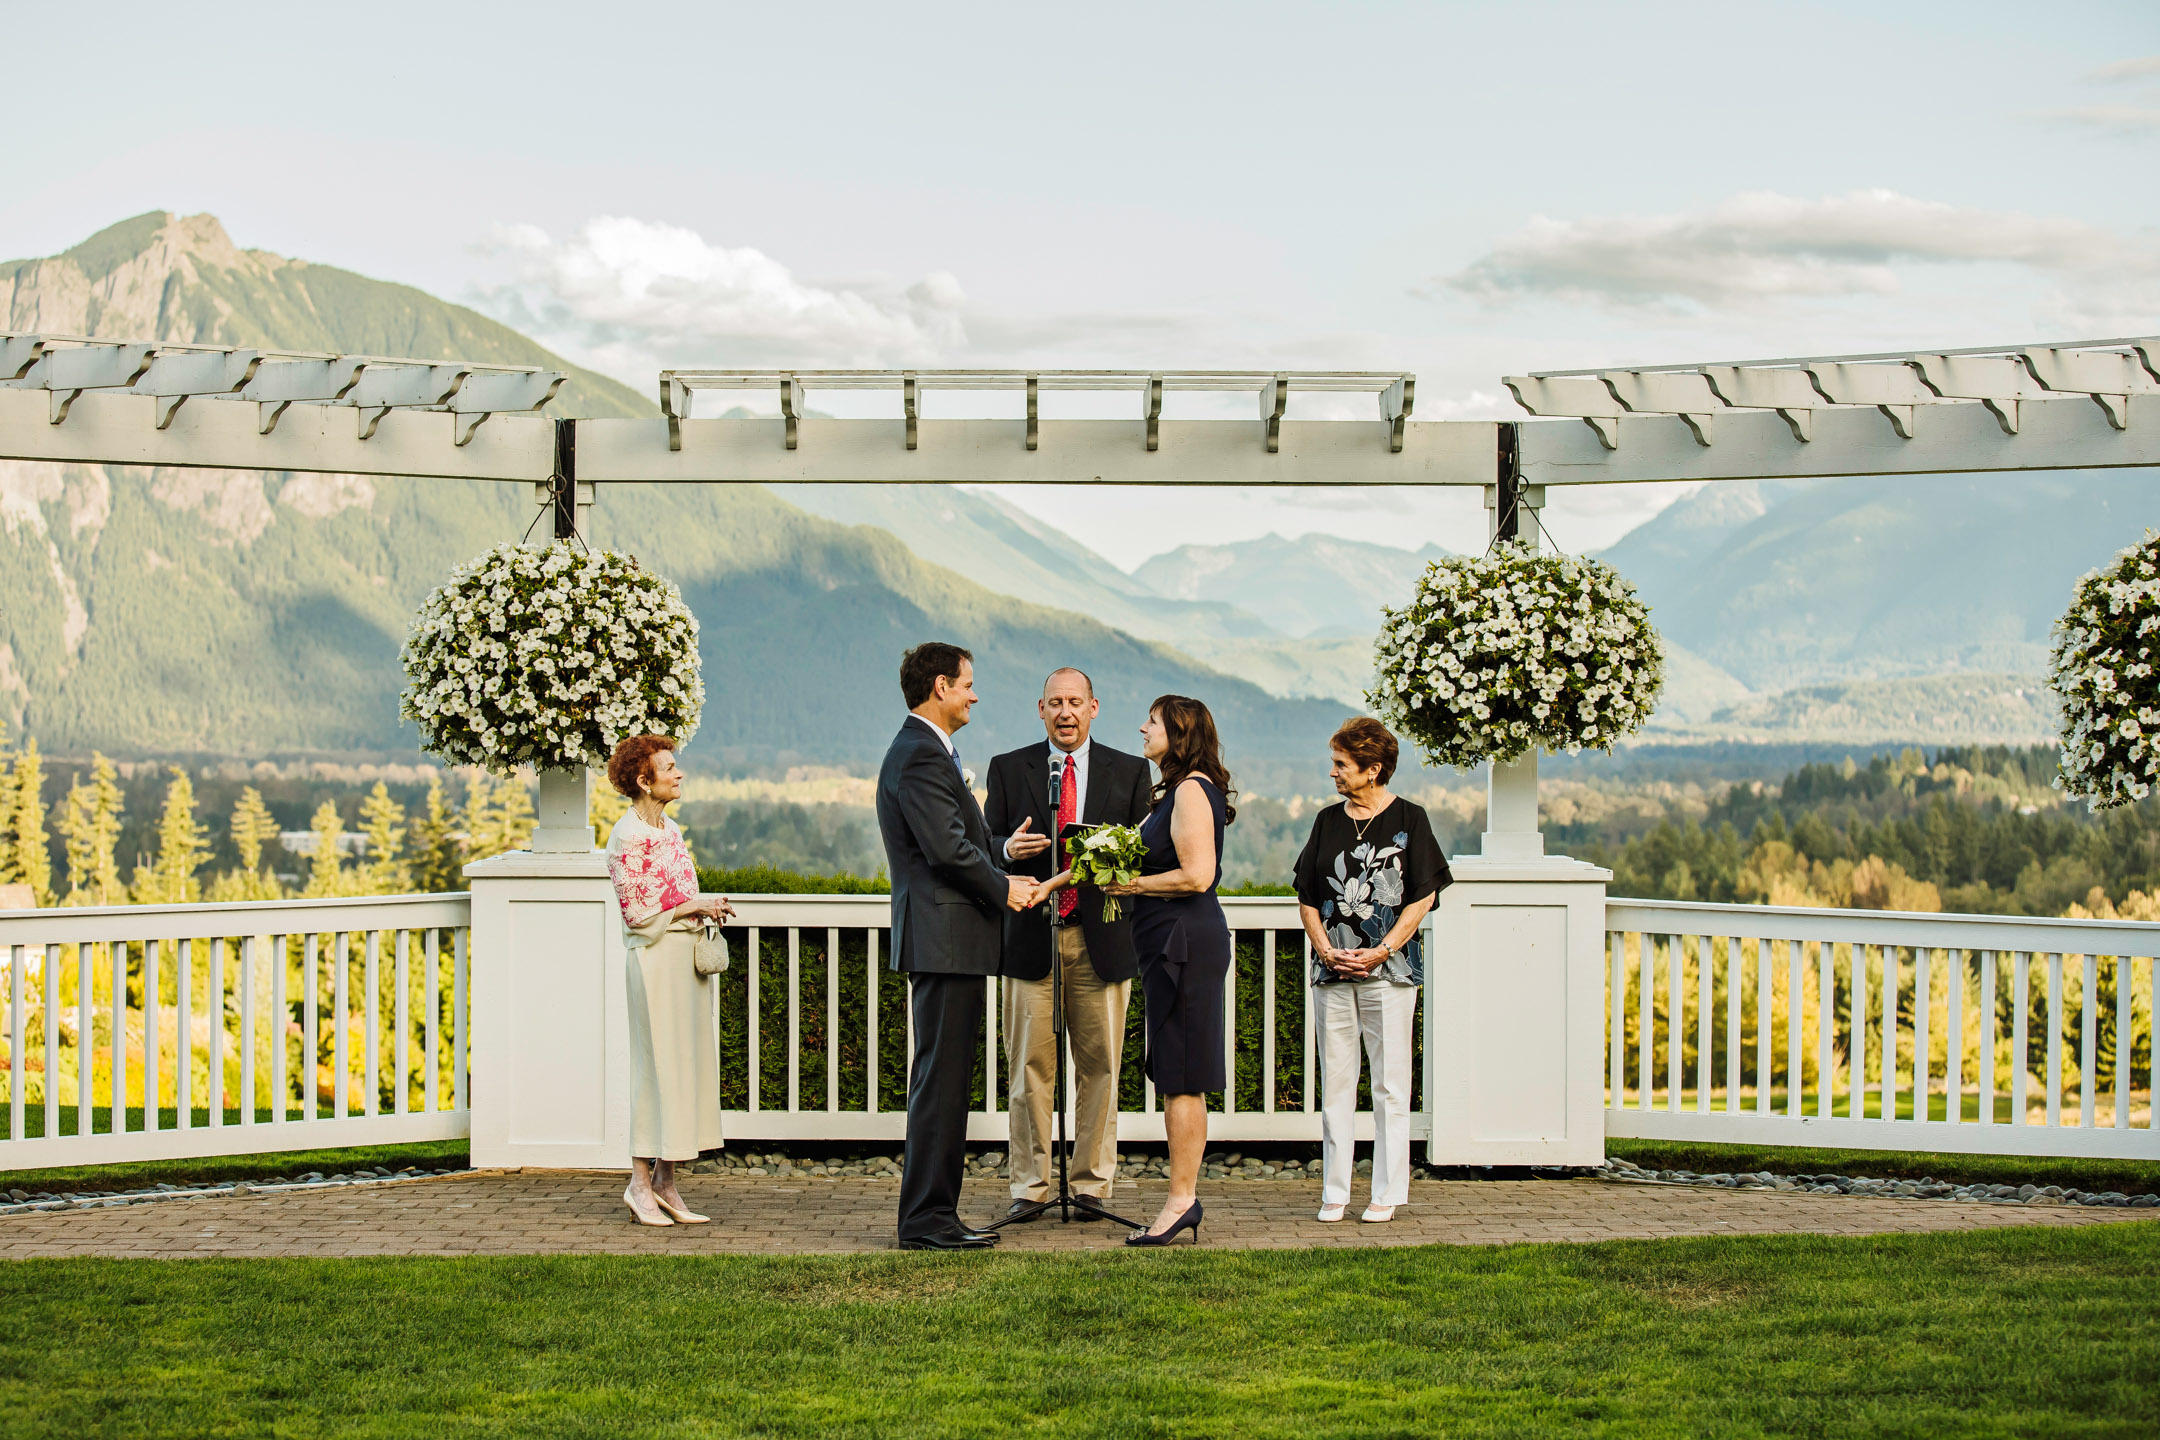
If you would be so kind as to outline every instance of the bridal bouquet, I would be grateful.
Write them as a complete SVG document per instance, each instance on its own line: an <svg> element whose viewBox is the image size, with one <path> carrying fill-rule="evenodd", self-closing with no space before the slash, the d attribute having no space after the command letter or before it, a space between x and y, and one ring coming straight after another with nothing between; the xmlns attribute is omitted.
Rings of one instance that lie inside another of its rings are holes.
<svg viewBox="0 0 2160 1440"><path fill-rule="evenodd" d="M1102 886L1132 883L1148 850L1137 826L1101 824L1091 827L1067 839L1065 846L1074 885ZM1117 920L1123 913L1123 897L1106 893L1103 898L1103 919L1106 924Z"/></svg>
<svg viewBox="0 0 2160 1440"><path fill-rule="evenodd" d="M1376 687L1367 696L1380 716L1417 741L1433 764L1465 766L1481 760L1512 762L1534 748L1573 752L1585 747L1605 750L1649 719L1663 683L1663 647L1633 586L1609 566L1586 558L1536 552L1506 542L1483 556L1450 558L1430 565L1411 600L1399 610L1385 610L1375 646Z"/></svg>
<svg viewBox="0 0 2160 1440"><path fill-rule="evenodd" d="M2156 677L2154 655L2160 648L2160 537L2149 532L2142 543L2122 551L2108 568L2087 574L2079 582L2070 607L2057 623L2049 680L2062 705L2061 754L2057 786L2098 810L2145 799L2160 776L2160 677Z"/></svg>
<svg viewBox="0 0 2160 1440"><path fill-rule="evenodd" d="M617 741L630 734L660 733L684 740L697 728L704 697L698 654L698 626L675 586L620 553L584 551L560 543L541 546L503 544L460 567L422 603L401 653L408 684L401 696L401 714L420 729L423 748L448 760L502 773L527 764L541 770L605 766Z"/></svg>

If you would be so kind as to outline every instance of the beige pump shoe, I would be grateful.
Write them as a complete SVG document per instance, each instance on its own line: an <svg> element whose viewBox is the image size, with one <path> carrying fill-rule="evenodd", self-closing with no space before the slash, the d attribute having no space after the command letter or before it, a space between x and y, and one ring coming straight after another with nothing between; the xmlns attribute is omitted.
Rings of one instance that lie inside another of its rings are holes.
<svg viewBox="0 0 2160 1440"><path fill-rule="evenodd" d="M656 1191L653 1198L659 1207L674 1223L690 1225L712 1223L709 1216L697 1213L671 1203Z"/></svg>
<svg viewBox="0 0 2160 1440"><path fill-rule="evenodd" d="M637 1222L642 1225L658 1227L672 1227L676 1222L656 1208L649 1212L639 1207L632 1188L626 1187L623 1198ZM653 1198L657 1207L657 1197Z"/></svg>

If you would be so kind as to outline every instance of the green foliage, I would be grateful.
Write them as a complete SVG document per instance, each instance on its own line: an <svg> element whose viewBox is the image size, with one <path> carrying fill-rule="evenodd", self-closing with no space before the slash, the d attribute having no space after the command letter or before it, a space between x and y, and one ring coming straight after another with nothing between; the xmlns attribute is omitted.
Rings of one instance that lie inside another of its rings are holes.
<svg viewBox="0 0 2160 1440"><path fill-rule="evenodd" d="M0 1270L0 1304L13 1322L0 1337L0 1428L25 1440L105 1432L602 1436L662 1428L730 1436L997 1436L1028 1433L1305 1440L1384 1436L1908 1436L2140 1436L2160 1425L2160 1326L2152 1301L2160 1225L2122 1223L1916 1237L1722 1237L1646 1242L1136 1254L1027 1255L1024 1230L993 1256L527 1256L337 1260L31 1260Z"/></svg>
<svg viewBox="0 0 2160 1440"><path fill-rule="evenodd" d="M134 902L148 904L176 904L201 900L201 888L196 876L210 850L205 829L196 823L193 785L185 769L169 767L171 777L158 828L159 847L154 865L137 865L132 889Z"/></svg>
<svg viewBox="0 0 2160 1440"><path fill-rule="evenodd" d="M465 862L464 848L454 828L454 821L440 776L430 776L422 812L412 822L408 839L412 885L419 893L447 893L465 888L462 866Z"/></svg>
<svg viewBox="0 0 2160 1440"><path fill-rule="evenodd" d="M398 894L410 889L410 872L401 855L404 844L404 809L392 799L385 784L378 780L361 807L362 829L366 847L359 880L365 894Z"/></svg>
<svg viewBox="0 0 2160 1440"><path fill-rule="evenodd" d="M342 844L345 824L334 802L325 799L312 817L313 850L309 858L309 876L303 894L311 898L332 897L346 893L347 883L343 867Z"/></svg>
<svg viewBox="0 0 2160 1440"><path fill-rule="evenodd" d="M78 779L69 789L60 828L68 864L68 893L63 903L79 906L106 906L125 903L126 894L120 880L116 852L120 831L123 799L113 764L101 752L93 755L92 777L87 786Z"/></svg>
<svg viewBox="0 0 2160 1440"><path fill-rule="evenodd" d="M734 868L699 868L699 888L705 892L733 895L793 894L890 894L890 881L882 873L868 878L852 874L804 874L763 865Z"/></svg>
<svg viewBox="0 0 2160 1440"><path fill-rule="evenodd" d="M1548 843L1614 869L1614 895L1724 902L1763 900L1759 868L1767 844L1783 843L1810 865L1854 870L1872 857L1937 890L1942 909L1972 913L2062 915L2070 905L2088 903L2095 888L2118 904L2133 890L2160 891L2160 801L2151 800L2092 816L2059 805L2047 787L2055 753L2043 747L1945 747L1928 759L1916 751L1874 757L1867 766L1804 764L1779 787L1735 786L1710 804L1700 821L1662 821L1647 832L1619 837L1588 827L1551 827Z"/></svg>

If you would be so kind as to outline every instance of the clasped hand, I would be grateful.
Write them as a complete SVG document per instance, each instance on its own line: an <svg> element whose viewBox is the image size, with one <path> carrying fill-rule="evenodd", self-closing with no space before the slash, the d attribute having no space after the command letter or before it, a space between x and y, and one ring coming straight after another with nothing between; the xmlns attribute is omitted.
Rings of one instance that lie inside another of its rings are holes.
<svg viewBox="0 0 2160 1440"><path fill-rule="evenodd" d="M1336 973L1355 978L1363 978L1371 975L1386 959L1389 953L1383 946L1369 948L1332 950L1322 957L1325 965Z"/></svg>
<svg viewBox="0 0 2160 1440"><path fill-rule="evenodd" d="M735 912L728 898L724 896L705 895L700 897L691 913L704 916L724 925L735 916Z"/></svg>

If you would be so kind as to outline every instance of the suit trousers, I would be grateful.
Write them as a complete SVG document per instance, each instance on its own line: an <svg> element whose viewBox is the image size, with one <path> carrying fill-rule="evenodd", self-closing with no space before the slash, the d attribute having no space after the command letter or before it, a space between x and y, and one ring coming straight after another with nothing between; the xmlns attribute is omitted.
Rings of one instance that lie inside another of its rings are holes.
<svg viewBox="0 0 2160 1440"><path fill-rule="evenodd" d="M965 1162L967 1126L975 1061L983 1034L986 976L914 971L909 975L916 1050L909 1084L905 1147L898 1213L898 1236L902 1241L921 1238L958 1225L957 1208Z"/></svg>
<svg viewBox="0 0 2160 1440"><path fill-rule="evenodd" d="M1370 1064L1374 1138L1371 1204L1386 1206L1402 1205L1408 1198L1413 1021L1419 989L1380 981L1315 985L1315 1019L1322 1076L1323 1205L1347 1204L1351 1194L1361 1039Z"/></svg>
<svg viewBox="0 0 2160 1440"><path fill-rule="evenodd" d="M1072 1190L1107 1202L1114 1189L1119 1078L1131 981L1104 982L1090 961L1082 927L1073 923L1054 929L1064 985L1064 1007L1073 1086L1070 1176ZM1005 1048L1012 1071L1008 1105L1012 1198L1031 1201L1047 1200L1052 1194L1056 1041L1052 1028L1053 979L1025 980L1007 977L1003 983Z"/></svg>

